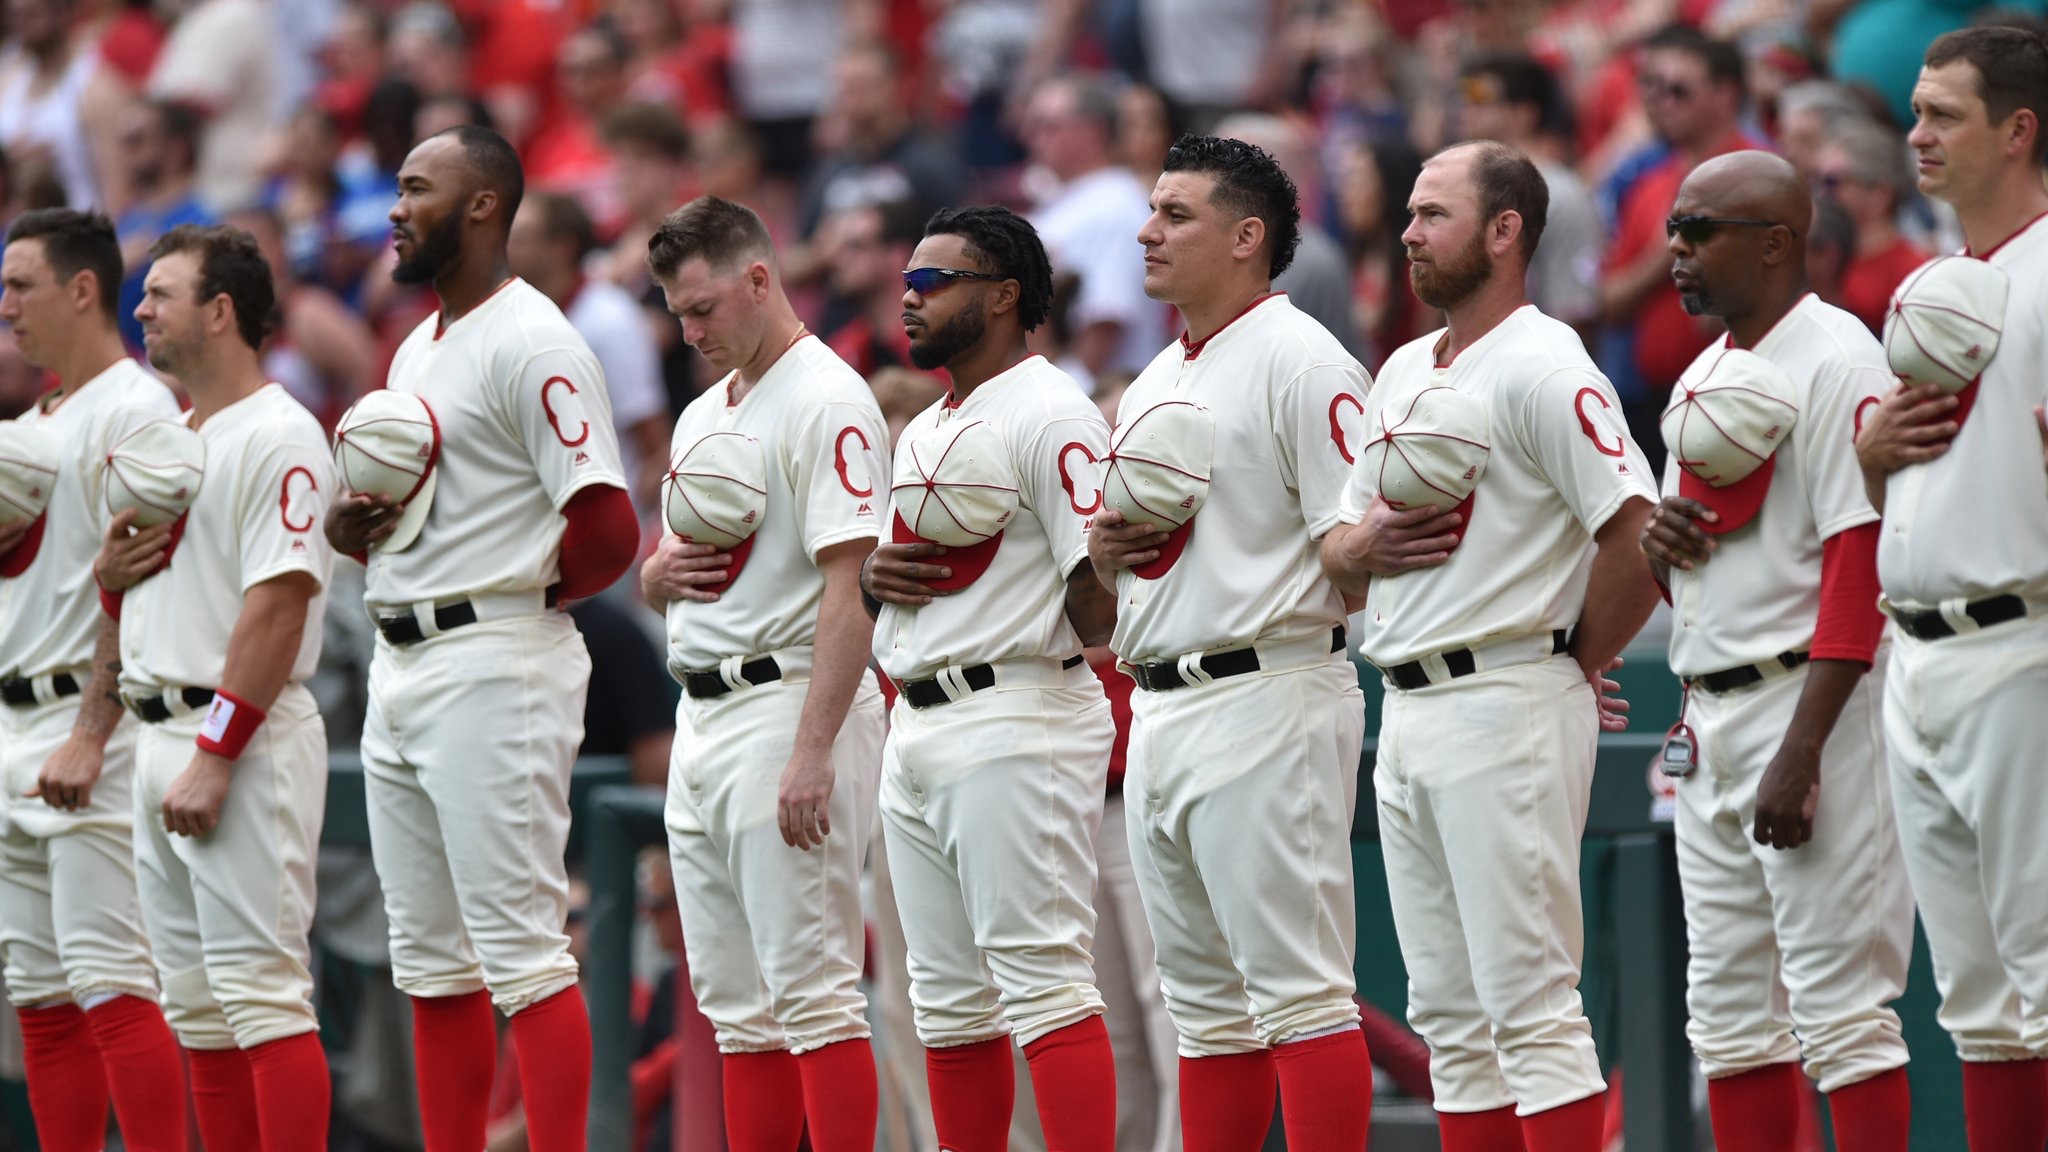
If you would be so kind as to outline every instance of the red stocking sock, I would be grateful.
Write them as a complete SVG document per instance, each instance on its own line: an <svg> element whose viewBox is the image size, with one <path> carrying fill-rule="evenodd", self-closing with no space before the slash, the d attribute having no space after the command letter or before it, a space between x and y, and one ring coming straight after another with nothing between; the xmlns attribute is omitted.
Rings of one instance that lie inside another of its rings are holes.
<svg viewBox="0 0 2048 1152"><path fill-rule="evenodd" d="M1033 1085L1036 1104L1048 1148L1063 1152L1115 1152L1116 1086L1113 1052L1103 1018L1099 1013L1040 1037L1024 1048Z"/></svg>
<svg viewBox="0 0 2048 1152"><path fill-rule="evenodd" d="M950 1152L1006 1152L1015 1092L1010 1037L1000 1036L985 1041L949 1047L926 1049L927 1075L938 1142Z"/></svg>
<svg viewBox="0 0 2048 1152"><path fill-rule="evenodd" d="M86 1015L75 1004L63 1003L45 1007L21 1009L18 1014L23 1035L28 1092L37 1132L45 1152L99 1152L105 1141L109 1095L101 1058Z"/></svg>
<svg viewBox="0 0 2048 1152"><path fill-rule="evenodd" d="M1838 1152L1907 1152L1911 1113L1910 1088L1905 1068L1899 1067L1837 1089L1827 1096Z"/></svg>
<svg viewBox="0 0 2048 1152"><path fill-rule="evenodd" d="M1185 1152L1253 1152L1262 1147L1269 1129L1278 1085L1273 1051L1271 1049L1196 1058L1182 1057L1179 1061L1180 1104Z"/></svg>
<svg viewBox="0 0 2048 1152"><path fill-rule="evenodd" d="M1282 1044L1273 1049L1289 1148L1307 1152L1355 1152L1366 1147L1372 1104L1372 1065L1363 1032L1355 1028L1325 1036Z"/></svg>
<svg viewBox="0 0 2048 1152"><path fill-rule="evenodd" d="M1525 1152L1521 1123L1514 1104L1478 1113L1437 1113L1443 1152Z"/></svg>
<svg viewBox="0 0 2048 1152"><path fill-rule="evenodd" d="M531 1152L583 1152L586 1146L591 1068L591 1038L587 1009L579 988L574 985L519 1011L511 1019L512 1040L519 1059L521 1092L526 1114Z"/></svg>
<svg viewBox="0 0 2048 1152"><path fill-rule="evenodd" d="M799 1059L786 1050L724 1054L721 1059L725 1126L730 1152L795 1152L804 1133L803 1080Z"/></svg>
<svg viewBox="0 0 2048 1152"><path fill-rule="evenodd" d="M858 1038L826 1045L797 1056L805 1114L809 1123L809 1141L815 1152L873 1152L878 1118L878 1086L874 1054L868 1038Z"/></svg>
<svg viewBox="0 0 2048 1152"><path fill-rule="evenodd" d="M2048 1060L2027 1060L2006 1062L1964 1062L1963 1067L1964 1105L1969 1152L2039 1152L2048 1142Z"/></svg>
<svg viewBox="0 0 2048 1152"><path fill-rule="evenodd" d="M1781 1062L1733 1075L1709 1079L1707 1086L1711 1120L1716 1146L1748 1152L1796 1152L1803 1076L1796 1062Z"/></svg>
<svg viewBox="0 0 2048 1152"><path fill-rule="evenodd" d="M91 1009L87 1014L105 1072L124 1139L131 1152L185 1152L187 1131L185 1074L177 1043L157 1003L130 995L119 995Z"/></svg>
<svg viewBox="0 0 2048 1152"><path fill-rule="evenodd" d="M416 1080L426 1152L475 1152L485 1144L490 1088L495 1075L496 1035L490 993L481 990L469 994L432 998L412 997Z"/></svg>
<svg viewBox="0 0 2048 1152"><path fill-rule="evenodd" d="M187 1049L193 1104L205 1152L263 1152L251 1066L245 1052L236 1048L213 1050Z"/></svg>
<svg viewBox="0 0 2048 1152"><path fill-rule="evenodd" d="M1524 1141L1528 1152L1601 1152L1605 1120L1605 1091L1575 1102L1522 1117ZM1752 1152L1751 1145L1729 1144L1729 1148Z"/></svg>
<svg viewBox="0 0 2048 1152"><path fill-rule="evenodd" d="M262 1044L246 1050L255 1092L264 1152L296 1152L326 1148L331 1099L331 1084L326 1058L317 1032L310 1032Z"/></svg>

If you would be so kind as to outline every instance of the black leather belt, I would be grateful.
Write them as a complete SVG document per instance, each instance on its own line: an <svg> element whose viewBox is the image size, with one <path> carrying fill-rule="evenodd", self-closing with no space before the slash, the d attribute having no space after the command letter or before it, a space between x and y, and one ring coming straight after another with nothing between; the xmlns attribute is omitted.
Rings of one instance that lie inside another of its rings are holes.
<svg viewBox="0 0 2048 1152"><path fill-rule="evenodd" d="M914 709L923 709L947 703L950 699L939 677L903 681L899 686L901 698ZM993 664L984 663L960 668L960 676L971 692L979 692L993 687L997 678ZM1062 670L1070 670L1082 664L1085 658L1079 654L1062 661Z"/></svg>
<svg viewBox="0 0 2048 1152"><path fill-rule="evenodd" d="M395 646L416 643L427 637L415 612L408 611L402 615L376 618L376 626L387 641ZM434 608L434 619L436 634L477 623L478 615L472 602L466 599ZM544 602L547 608L554 608L558 602L559 586L549 586L545 593Z"/></svg>
<svg viewBox="0 0 2048 1152"><path fill-rule="evenodd" d="M145 723L156 724L169 720L175 713L159 694L143 698L129 698L124 696L123 701L132 713ZM210 704L216 693L211 689L186 687L179 691L180 698L189 709L196 710Z"/></svg>
<svg viewBox="0 0 2048 1152"><path fill-rule="evenodd" d="M1963 609L1964 614L1984 629L2027 616L2026 602L2020 597L2011 593L1970 601ZM1957 634L1957 630L1936 610L1915 611L1893 608L1891 614L1894 623L1909 636L1924 641L1946 638Z"/></svg>
<svg viewBox="0 0 2048 1152"><path fill-rule="evenodd" d="M29 678L0 679L0 701L15 707L27 707L38 703L34 688L34 680ZM65 698L79 693L83 686L69 673L60 672L51 677L51 685L57 699Z"/></svg>
<svg viewBox="0 0 2048 1152"><path fill-rule="evenodd" d="M1381 669L1384 676L1397 687L1407 691L1430 687L1432 682L1420 659ZM1475 658L1471 649L1458 649L1442 653L1441 658L1451 679L1469 676L1477 671ZM1569 638L1566 630L1558 629L1552 632L1552 655L1565 654L1569 649Z"/></svg>
<svg viewBox="0 0 2048 1152"><path fill-rule="evenodd" d="M1198 665L1211 680L1221 679L1259 671L1261 664L1255 648L1243 648L1202 657ZM1147 691L1165 691L1189 686L1191 682L1182 676L1176 660L1148 664L1126 664L1126 668L1140 689ZM1332 629L1330 652L1337 652L1345 649L1345 628L1340 625Z"/></svg>
<svg viewBox="0 0 2048 1152"><path fill-rule="evenodd" d="M1686 686L1700 688L1712 694L1718 695L1764 681L1770 674L1764 665L1746 665L1685 679ZM1807 651L1781 653L1769 662L1788 672L1809 662L1810 656Z"/></svg>
<svg viewBox="0 0 2048 1152"><path fill-rule="evenodd" d="M730 692L732 688L717 670L704 671L684 671L683 686L689 697L700 699L718 697ZM759 686L779 680L783 674L774 658L764 656L743 663L739 670L739 678L753 686Z"/></svg>

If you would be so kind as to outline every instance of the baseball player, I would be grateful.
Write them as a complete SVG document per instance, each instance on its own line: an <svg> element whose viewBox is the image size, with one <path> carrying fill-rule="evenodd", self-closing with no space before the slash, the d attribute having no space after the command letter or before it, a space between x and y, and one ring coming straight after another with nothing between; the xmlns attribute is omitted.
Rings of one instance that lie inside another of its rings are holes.
<svg viewBox="0 0 2048 1152"><path fill-rule="evenodd" d="M430 503L344 493L334 502L326 532L338 551L368 558L365 599L378 627L362 746L372 847L391 923L394 983L413 998L414 1042L423 1127L428 1152L472 1152L483 1144L496 1047L492 1004L509 1016L532 1147L538 1152L583 1148L588 1100L589 1030L565 927L569 778L580 742L590 660L579 632L558 606L607 588L630 564L638 539L597 360L553 303L507 270L504 244L524 186L513 148L492 131L465 125L423 140L404 161L392 218L399 282L433 284L441 309L406 337L393 359L387 387L418 395L432 413L440 442Z"/></svg>
<svg viewBox="0 0 2048 1152"><path fill-rule="evenodd" d="M886 429L879 407L862 379L798 321L780 285L767 229L751 209L707 196L672 213L650 241L648 263L686 340L726 375L685 410L675 426L671 472L685 471L700 442L727 445L749 461L745 540L729 548L667 532L641 571L647 602L666 611L670 670L682 683L665 818L693 991L715 1028L722 1059L727 1141L744 1152L794 1152L805 1129L820 1152L870 1152L878 1123L877 1078L859 981L865 939L858 884L871 831L885 722L882 697L867 664L873 626L860 601L859 575L887 507ZM670 480L670 501L711 498L687 475Z"/></svg>
<svg viewBox="0 0 2048 1152"><path fill-rule="evenodd" d="M1662 422L1669 453L1663 494L1641 543L1675 607L1670 663L1689 693L1665 772L1679 776L1675 825L1689 931L1689 1034L1705 1072L1716 1142L1724 1147L1792 1152L1804 1102L1800 1058L1828 1097L1838 1149L1904 1151L1911 1121L1905 1046L1891 1002L1904 991L1913 938L1913 902L1898 844L1880 730L1881 673L1869 676L1885 622L1876 607L1878 526L1853 455L1856 416L1892 384L1882 347L1856 317L1808 292L1804 257L1812 210L1806 183L1785 159L1750 150L1707 161L1680 186L1669 226L1675 280L1688 313L1722 316L1730 330L1683 374Z"/></svg>
<svg viewBox="0 0 2048 1152"><path fill-rule="evenodd" d="M107 522L102 467L110 448L142 423L178 414L171 392L126 355L114 318L123 265L113 227L104 217L50 208L26 213L12 223L0 269L0 313L29 362L56 374L59 385L19 419L19 431L51 441L56 475L36 481L48 506L41 515L0 522L0 872L0 949L8 993L21 1018L30 1101L42 1147L53 1152L97 1152L104 1140L110 1091L127 1145L140 1151L185 1147L184 1077L176 1045L157 1002L158 986L137 901L130 799L135 733L117 697L118 634L100 611L90 572ZM0 469L20 465L0 449Z"/></svg>
<svg viewBox="0 0 2048 1152"><path fill-rule="evenodd" d="M1349 837L1363 729L1363 701L1344 647L1345 602L1318 566L1317 540L1335 524L1367 386L1365 372L1337 341L1269 286L1290 263L1300 233L1296 189L1268 153L1239 141L1184 136L1170 152L1142 232L1148 296L1177 306L1189 326L1130 386L1119 407L1119 438L1138 437L1141 423L1162 428L1147 452L1210 481L1196 514L1169 533L1110 509L1094 517L1088 551L1099 578L1119 595L1112 647L1135 682L1125 793L1129 838L1181 1054L1180 1095L1184 1145L1193 1152L1243 1152L1260 1147L1269 1126L1276 1078L1294 1147L1353 1150L1363 1146L1370 1120L1369 1057L1352 998L1355 906ZM1213 424L1213 452L1196 441Z"/></svg>
<svg viewBox="0 0 2048 1152"><path fill-rule="evenodd" d="M1970 1152L2036 1152L2048 1139L2048 920L2039 913L2040 880L2048 874L2048 796L2037 768L2048 732L2048 493L2035 410L2048 401L2048 197L2040 178L2048 113L2048 46L2029 30L1985 27L1944 34L1929 47L1913 95L1920 190L1954 207L1967 242L1964 258L1936 262L2003 290L1962 294L1909 324L1900 313L1913 277L1894 300L1885 340L1894 368L1935 351L1941 315L1992 335L1955 341L1958 393L1940 383L1904 382L1865 416L1857 444L1868 493L1884 517L1877 567L1893 635L1882 710L1900 833L1943 998L1939 1016L1964 1062L1964 1098ZM1916 328L1933 343L1918 348Z"/></svg>
<svg viewBox="0 0 2048 1152"><path fill-rule="evenodd" d="M141 724L135 751L136 854L144 914L161 979L165 1014L189 1055L200 1131L208 1148L293 1152L326 1147L330 1087L314 1009L307 934L313 910L314 864L324 811L327 749L323 721L304 682L318 663L325 586L333 560L317 526L334 489L332 464L319 422L263 372L259 349L269 332L274 300L269 268L251 235L234 229L180 226L157 241L137 312L151 365L182 380L193 404L179 431L203 448L205 475L170 540L112 527L96 561L96 575L119 621L120 691Z"/></svg>
<svg viewBox="0 0 2048 1152"><path fill-rule="evenodd" d="M1655 501L1648 468L1622 423L1619 402L1572 329L1526 303L1524 270L1544 227L1548 194L1539 170L1521 153L1494 142L1448 148L1428 161L1408 203L1412 219L1404 235L1417 297L1448 314L1448 327L1400 347L1385 363L1364 411L1368 437L1400 448L1363 453L1344 495L1342 523L1323 543L1326 567L1341 588L1366 597L1360 648L1389 683L1374 778L1395 924L1410 977L1408 1019L1428 1043L1443 1145L1450 1152L1528 1147L1531 1152L1589 1152L1601 1146L1604 1085L1577 989L1582 942L1578 847L1590 797L1605 671L1648 616L1658 592L1636 541ZM1419 503L1389 486L1396 464L1433 451L1472 452L1461 502ZM1410 420L1468 412L1472 427L1437 448L1399 439Z"/></svg>
<svg viewBox="0 0 2048 1152"><path fill-rule="evenodd" d="M874 656L900 689L883 760L882 814L940 1144L960 1152L1000 1152L1007 1147L1014 1090L1011 1035L1027 1058L1047 1146L1065 1152L1111 1152L1117 1127L1114 1061L1093 971L1095 852L1115 731L1108 700L1080 650L1108 640L1116 605L1087 562L1086 519L1101 507L1099 463L1108 453L1108 425L1074 380L1026 348L1026 336L1047 318L1052 294L1050 265L1033 226L1005 208L945 209L932 218L905 274L904 321L914 364L951 373L952 392L912 420L898 442L893 535L869 560L861 582L876 620ZM975 491L952 482L1015 477L1001 526L986 543L950 548L921 537L907 520L966 511Z"/></svg>

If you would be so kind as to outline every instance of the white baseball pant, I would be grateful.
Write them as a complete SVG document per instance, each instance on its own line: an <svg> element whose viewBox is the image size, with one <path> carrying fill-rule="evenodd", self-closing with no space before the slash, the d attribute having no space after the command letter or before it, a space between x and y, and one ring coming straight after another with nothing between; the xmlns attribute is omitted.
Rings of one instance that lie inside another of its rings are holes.
<svg viewBox="0 0 2048 1152"><path fill-rule="evenodd" d="M1327 657L1305 665L1276 658L1260 671L1167 691L1133 693L1125 794L1129 839L1145 913L1156 944L1162 986L1182 1056L1195 1057L1250 1051L1351 1026L1360 1018L1354 1001L1355 909L1350 838L1365 708L1353 667L1342 653L1328 654L1326 635L1301 647L1320 646Z"/></svg>
<svg viewBox="0 0 2048 1152"><path fill-rule="evenodd" d="M496 1006L508 1016L576 984L578 972L566 932L568 885L564 854L570 821L569 781L581 741L590 662L581 634L565 613L473 624L401 647L379 638L370 668L369 697L361 748L373 858L384 890L395 985L409 995L425 998L466 995L487 987Z"/></svg>
<svg viewBox="0 0 2048 1152"><path fill-rule="evenodd" d="M134 858L131 787L137 724L124 716L107 742L101 775L86 810L63 811L22 793L35 785L43 766L71 734L81 701L75 696L20 708L0 705L0 953L8 999L19 1007L70 1000L82 1004L119 994L156 1000L157 982L138 903Z"/></svg>
<svg viewBox="0 0 2048 1152"><path fill-rule="evenodd" d="M860 900L861 871L872 832L885 719L883 702L872 673L866 672L832 748L835 782L827 807L832 829L824 844L807 852L785 844L778 827L780 777L789 759L810 682L802 675L698 700L685 695L678 708L665 817L692 989L703 1014L712 1022L721 1053L789 1050L798 1054L871 1034L859 988L866 934Z"/></svg>
<svg viewBox="0 0 2048 1152"><path fill-rule="evenodd" d="M137 739L135 805L136 853L144 915L163 986L164 1014L183 1047L203 1050L244 1049L316 1030L308 938L315 896L315 865L326 797L327 748L324 724L310 693L300 684L285 687L239 761L216 830L201 839L167 833L160 810L168 788L193 760L204 707L142 728Z"/></svg>
<svg viewBox="0 0 2048 1152"><path fill-rule="evenodd" d="M1910 960L1914 909L1895 822L1881 727L1884 652L1851 694L1822 753L1820 791L1812 841L1795 850L1778 850L1753 840L1757 789L1788 728L1808 678L1809 667L1720 696L1694 689L1686 717L1698 741L1699 767L1678 783L1675 830L1689 941L1687 1033L1709 1079L1800 1059L1826 1093L1908 1063L1899 1017L1888 1005L1904 992Z"/></svg>
<svg viewBox="0 0 2048 1152"><path fill-rule="evenodd" d="M1929 943L1942 1004L1938 1017L1966 1062L2048 1058L2048 917L2042 914L2042 882L2048 872L2048 788L2040 770L2048 739L2048 619L2037 617L1933 641L1895 637L1885 693L1884 720L1901 840Z"/></svg>
<svg viewBox="0 0 2048 1152"><path fill-rule="evenodd" d="M928 1047L953 1047L1011 1033L1019 1046L1104 1011L1091 956L1095 926L1096 837L1103 811L1108 759L1115 732L1108 702L1092 670L1082 663L1064 672L1059 687L1003 688L999 666L997 687L921 710L898 701L885 748L880 802L890 868L907 945L911 996L919 1041Z"/></svg>
<svg viewBox="0 0 2048 1152"><path fill-rule="evenodd" d="M1409 979L1408 1021L1429 1044L1436 1110L1457 1114L1514 1106L1525 1116L1595 1095L1605 1088L1578 989L1583 938L1579 875L1580 842L1589 806L1598 727L1596 700L1578 665L1567 657L1551 657L1413 690L1390 689L1386 696L1374 778L1393 916Z"/></svg>

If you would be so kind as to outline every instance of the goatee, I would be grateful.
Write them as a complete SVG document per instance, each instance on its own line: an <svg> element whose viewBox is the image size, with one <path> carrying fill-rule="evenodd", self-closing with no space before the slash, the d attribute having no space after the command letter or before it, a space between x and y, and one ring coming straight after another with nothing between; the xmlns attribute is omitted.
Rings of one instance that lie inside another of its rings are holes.
<svg viewBox="0 0 2048 1152"><path fill-rule="evenodd" d="M411 285L430 284L440 279L461 256L461 216L451 214L415 241L414 255L397 263L391 274L396 283Z"/></svg>
<svg viewBox="0 0 2048 1152"><path fill-rule="evenodd" d="M977 299L972 306L964 309L939 328L928 328L925 340L911 344L910 355L913 365L921 370L930 371L943 367L982 340L986 330L986 319Z"/></svg>

